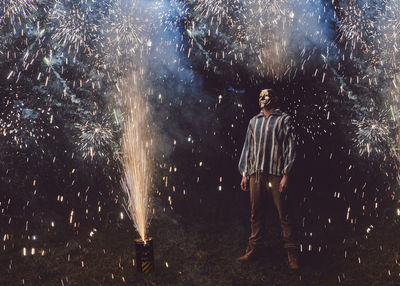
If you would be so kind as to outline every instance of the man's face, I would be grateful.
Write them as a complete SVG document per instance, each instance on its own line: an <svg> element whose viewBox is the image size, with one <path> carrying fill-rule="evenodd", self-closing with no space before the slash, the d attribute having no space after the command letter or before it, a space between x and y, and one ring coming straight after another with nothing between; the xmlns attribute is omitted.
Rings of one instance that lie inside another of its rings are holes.
<svg viewBox="0 0 400 286"><path fill-rule="evenodd" d="M272 99L270 95L270 89L265 89L261 91L259 97L259 104L261 108L267 107L270 103L271 103Z"/></svg>

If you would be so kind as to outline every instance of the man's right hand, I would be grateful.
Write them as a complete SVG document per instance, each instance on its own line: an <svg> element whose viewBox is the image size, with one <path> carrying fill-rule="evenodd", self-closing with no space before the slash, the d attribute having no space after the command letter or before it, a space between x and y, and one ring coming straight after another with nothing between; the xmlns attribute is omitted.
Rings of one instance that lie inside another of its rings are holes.
<svg viewBox="0 0 400 286"><path fill-rule="evenodd" d="M248 191L247 188L247 177L244 175L243 175L241 183L241 190L244 191Z"/></svg>

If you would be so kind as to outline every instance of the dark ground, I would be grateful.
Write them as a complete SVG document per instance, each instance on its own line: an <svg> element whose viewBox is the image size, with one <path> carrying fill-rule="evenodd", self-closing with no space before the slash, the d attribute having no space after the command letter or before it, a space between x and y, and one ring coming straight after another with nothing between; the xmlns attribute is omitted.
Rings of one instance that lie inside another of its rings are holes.
<svg viewBox="0 0 400 286"><path fill-rule="evenodd" d="M6 233L13 233L12 239L2 238L2 253L0 259L1 270L0 285L108 285L286 285L400 285L400 265L398 259L400 248L400 231L396 220L380 219L367 236L359 235L339 226L335 226L327 232L311 236L302 235L301 269L293 272L287 268L286 254L281 245L279 224L272 210L269 214L265 256L258 261L246 264L239 264L236 260L244 251L249 231L247 201L247 193L235 193L232 206L217 200L184 217L174 213L167 215L162 212L153 219L149 234L154 238L155 270L152 274L139 274L132 262L135 258L135 249L134 240L137 236L130 221L117 219L119 212L110 213L113 223L101 223L92 237L88 236L91 230L82 224L78 233L74 233L73 228L66 223L64 228L42 228L37 235L37 240L28 242L23 235L25 223L18 224L18 218L14 218L14 230L8 229ZM35 255L21 256L23 247L27 247L28 254L33 246L37 250ZM6 225L7 219L3 216L1 225ZM308 244L314 245L310 251ZM42 249L46 253L41 256Z"/></svg>

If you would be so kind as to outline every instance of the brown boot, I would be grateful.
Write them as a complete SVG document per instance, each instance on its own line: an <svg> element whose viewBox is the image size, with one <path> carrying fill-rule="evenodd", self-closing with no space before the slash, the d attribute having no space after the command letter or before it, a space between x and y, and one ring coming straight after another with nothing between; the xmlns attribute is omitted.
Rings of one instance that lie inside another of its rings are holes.
<svg viewBox="0 0 400 286"><path fill-rule="evenodd" d="M288 251L288 256L289 268L293 270L299 269L299 257L298 250L295 248L289 248Z"/></svg>
<svg viewBox="0 0 400 286"><path fill-rule="evenodd" d="M259 257L259 251L258 251L253 247L248 246L244 255L238 258L237 261L242 262L254 261L255 260Z"/></svg>

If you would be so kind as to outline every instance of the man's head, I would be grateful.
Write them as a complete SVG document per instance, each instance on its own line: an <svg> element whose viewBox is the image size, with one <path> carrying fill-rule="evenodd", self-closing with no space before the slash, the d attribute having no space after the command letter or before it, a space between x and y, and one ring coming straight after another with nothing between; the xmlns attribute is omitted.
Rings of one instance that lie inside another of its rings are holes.
<svg viewBox="0 0 400 286"><path fill-rule="evenodd" d="M259 95L259 102L260 108L264 108L269 109L275 108L277 103L277 97L273 94L272 89L262 89Z"/></svg>

